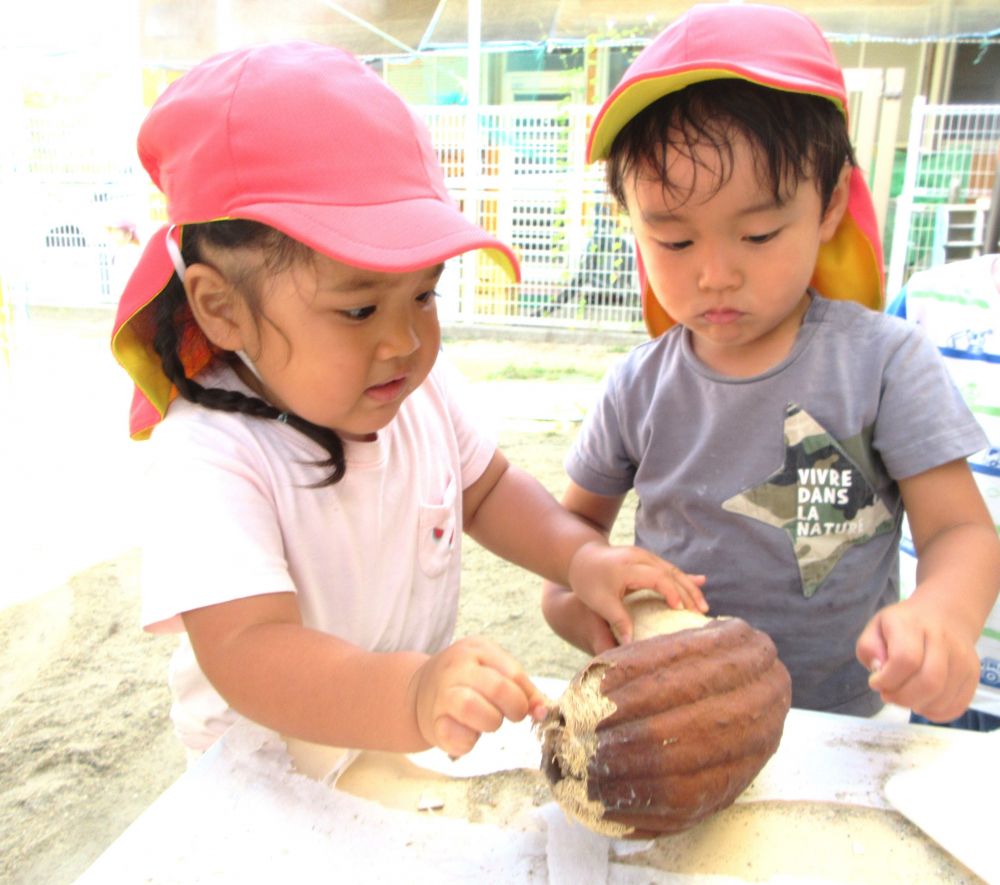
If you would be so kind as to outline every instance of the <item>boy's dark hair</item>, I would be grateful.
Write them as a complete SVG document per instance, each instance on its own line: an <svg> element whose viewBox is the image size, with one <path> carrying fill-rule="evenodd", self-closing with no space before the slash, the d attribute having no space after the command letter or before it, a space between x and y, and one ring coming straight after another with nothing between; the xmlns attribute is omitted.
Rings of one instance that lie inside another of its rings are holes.
<svg viewBox="0 0 1000 885"><path fill-rule="evenodd" d="M187 376L180 354L181 343L195 323L181 279L175 273L156 301L153 345L161 361L163 371L183 398L208 408L283 421L303 433L328 452L329 457L318 462L316 466L332 468L329 475L314 485L320 487L335 484L343 478L346 469L343 443L336 432L279 409L259 398L234 391L206 388ZM258 248L264 252L266 266L272 270L288 266L298 260L308 258L309 250L298 242L269 226L253 221L238 219L187 225L183 227L182 254L186 265L203 262L202 243L220 249ZM248 276L232 281L244 291L248 305L255 317L261 316L251 280Z"/></svg>
<svg viewBox="0 0 1000 885"><path fill-rule="evenodd" d="M765 87L740 79L727 78L699 82L665 96L644 108L621 129L611 146L606 165L607 186L621 207L626 208L626 184L640 171L652 170L661 180L667 192L686 198L679 184L671 181L666 151L671 147L690 157L694 145L716 151L722 172L717 186L721 188L731 176L733 163L732 144L735 134L746 138L755 154L758 170L778 201L783 201L803 179L815 178L825 212L845 163L856 164L844 116L834 103L826 98Z"/></svg>

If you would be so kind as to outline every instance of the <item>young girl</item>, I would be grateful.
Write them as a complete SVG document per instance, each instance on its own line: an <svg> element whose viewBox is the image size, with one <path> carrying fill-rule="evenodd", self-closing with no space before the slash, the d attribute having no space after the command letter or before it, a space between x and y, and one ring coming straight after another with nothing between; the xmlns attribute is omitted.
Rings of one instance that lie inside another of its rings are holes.
<svg viewBox="0 0 1000 885"><path fill-rule="evenodd" d="M174 722L183 741L196 751L209 746L240 713L285 734L338 746L410 751L436 745L454 756L469 751L482 731L544 712L544 699L512 657L486 638L451 643L460 575L460 532L465 531L496 553L553 580L567 583L608 619L628 625L620 598L631 589L654 586L675 606L703 607L699 581L637 548L611 548L599 532L562 509L538 483L511 465L469 417L455 379L437 360L440 342L434 290L446 258L481 247L516 277L517 263L509 249L466 220L449 198L426 130L399 98L363 65L335 48L287 42L215 56L174 83L155 104L138 134L141 161L166 197L171 224L152 238L122 297L112 348L137 385L130 430L153 441L143 580L143 624L150 631L185 631L171 667Z"/></svg>

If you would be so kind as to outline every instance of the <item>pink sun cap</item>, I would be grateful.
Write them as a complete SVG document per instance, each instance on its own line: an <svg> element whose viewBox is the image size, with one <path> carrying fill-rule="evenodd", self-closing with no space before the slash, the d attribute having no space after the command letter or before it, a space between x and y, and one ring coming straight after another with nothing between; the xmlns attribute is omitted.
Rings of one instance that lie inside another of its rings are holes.
<svg viewBox="0 0 1000 885"><path fill-rule="evenodd" d="M746 80L769 88L818 96L831 100L847 119L848 100L842 71L819 27L806 16L784 7L755 4L700 4L692 7L660 33L634 60L598 112L588 137L587 162L606 159L616 136L631 119L654 101L697 82L730 78ZM884 265L878 225L869 190L860 169L855 167L850 178L847 210L832 240L821 247L812 284L827 297L857 301L873 309L883 308ZM674 323L650 291L639 257L644 319L651 334L659 334Z"/></svg>
<svg viewBox="0 0 1000 885"><path fill-rule="evenodd" d="M426 126L381 78L347 51L302 40L254 46L210 57L170 85L153 105L138 132L138 155L151 180L165 194L169 223L153 234L120 298L111 350L136 383L131 422L132 435L142 439L162 416L174 393L151 346L152 324L146 310L166 286L176 269L166 248L171 226L228 219L248 219L269 225L325 255L352 266L386 272L407 272L434 265L471 249L484 249L514 281L519 278L518 262L512 250L466 218L450 196ZM207 342L193 342L182 356L192 372L204 365Z"/></svg>

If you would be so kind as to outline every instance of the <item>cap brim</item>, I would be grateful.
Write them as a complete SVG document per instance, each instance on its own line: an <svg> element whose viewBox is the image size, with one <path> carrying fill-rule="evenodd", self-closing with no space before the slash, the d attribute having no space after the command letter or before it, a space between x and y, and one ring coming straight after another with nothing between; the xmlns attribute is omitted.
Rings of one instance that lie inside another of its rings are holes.
<svg viewBox="0 0 1000 885"><path fill-rule="evenodd" d="M642 110L660 98L699 82L721 79L741 79L774 89L816 95L833 101L846 116L846 109L838 93L811 79L794 77L787 74L780 76L748 66L723 64L707 67L700 63L652 71L644 76L623 82L608 98L602 106L590 132L587 149L587 163L607 158L614 139L625 125Z"/></svg>
<svg viewBox="0 0 1000 885"><path fill-rule="evenodd" d="M364 206L333 206L320 204L282 203L258 203L241 206L234 216L256 220L274 227L323 254L349 265L378 271L404 273L433 265L469 251L481 249L516 283L520 278L520 268L516 256L510 248L464 217L458 208L434 198L417 198L394 203Z"/></svg>

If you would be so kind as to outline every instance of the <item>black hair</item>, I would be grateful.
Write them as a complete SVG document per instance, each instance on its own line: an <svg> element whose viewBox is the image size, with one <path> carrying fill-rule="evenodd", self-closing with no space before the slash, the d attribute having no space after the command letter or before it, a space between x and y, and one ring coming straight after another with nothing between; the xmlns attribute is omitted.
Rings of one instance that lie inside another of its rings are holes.
<svg viewBox="0 0 1000 885"><path fill-rule="evenodd" d="M257 397L230 390L207 388L188 377L180 356L180 345L195 323L182 282L176 272L155 302L153 347L160 358L163 371L183 398L207 408L228 412L237 412L257 418L279 420L293 427L326 450L330 457L316 462L318 467L330 468L329 474L312 487L331 486L342 479L346 470L343 442L335 431L315 424L293 413L283 411ZM235 219L188 225L183 227L182 256L187 265L206 261L201 244L224 250L255 248L263 250L266 266L273 270L307 258L310 253L307 247L269 226L253 221ZM244 293L248 306L256 318L260 314L250 272L232 281Z"/></svg>
<svg viewBox="0 0 1000 885"><path fill-rule="evenodd" d="M758 173L766 180L776 200L782 202L803 180L814 178L825 213L845 164L857 165L843 113L830 99L758 85L741 79L727 78L698 82L656 100L630 119L613 140L606 166L607 187L622 208L626 207L626 184L641 172L651 171L661 179L666 192L686 197L680 184L671 181L667 149L680 151L685 157L694 158L694 147L712 149L718 158L720 171L717 187L721 188L732 174L734 135L746 138L754 154Z"/></svg>

